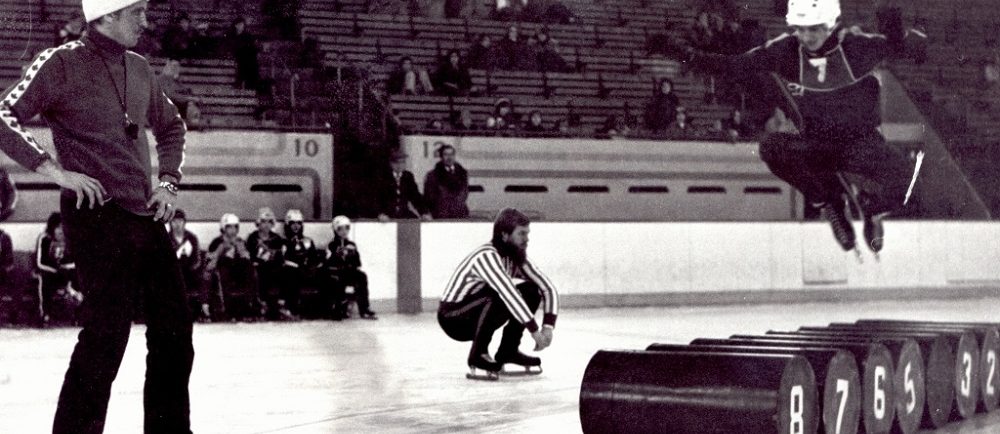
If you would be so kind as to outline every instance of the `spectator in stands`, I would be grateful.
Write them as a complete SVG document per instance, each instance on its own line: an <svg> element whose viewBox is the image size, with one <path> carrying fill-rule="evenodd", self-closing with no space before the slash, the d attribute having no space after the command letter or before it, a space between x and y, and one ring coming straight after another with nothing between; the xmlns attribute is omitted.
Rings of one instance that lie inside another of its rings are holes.
<svg viewBox="0 0 1000 434"><path fill-rule="evenodd" d="M690 123L690 121L687 115L686 108L682 107L678 107L675 114L675 120L669 127L666 132L669 137L676 138L691 138L696 134Z"/></svg>
<svg viewBox="0 0 1000 434"><path fill-rule="evenodd" d="M444 127L443 122L439 119L433 118L429 120L424 129L427 131L443 131Z"/></svg>
<svg viewBox="0 0 1000 434"><path fill-rule="evenodd" d="M285 240L281 253L284 260L283 266L284 272L284 297L291 312L296 315L302 315L302 307L300 303L302 293L305 288L315 286L315 274L319 259L314 241L310 237L304 236L304 215L299 209L291 209L286 212L283 228Z"/></svg>
<svg viewBox="0 0 1000 434"><path fill-rule="evenodd" d="M388 78L386 85L387 92L392 95L415 95L433 92L433 88L426 70L415 68L413 64L412 60L409 56L405 56L400 59L398 67Z"/></svg>
<svg viewBox="0 0 1000 434"><path fill-rule="evenodd" d="M523 131L532 132L538 133L547 131L544 125L542 115L540 111L536 110L530 112L528 120L523 127Z"/></svg>
<svg viewBox="0 0 1000 434"><path fill-rule="evenodd" d="M285 242L280 235L273 231L276 222L276 218L272 210L268 207L259 208L257 222L257 229L248 236L246 243L249 252L257 275L257 285L261 299L264 303L261 313L269 319L278 319L287 320L294 319L282 294L281 274L283 262L281 252Z"/></svg>
<svg viewBox="0 0 1000 434"><path fill-rule="evenodd" d="M74 9L71 13L69 19L58 31L54 42L54 46L59 46L68 42L75 41L81 38L83 33L86 28L86 23L82 13L82 9Z"/></svg>
<svg viewBox="0 0 1000 434"><path fill-rule="evenodd" d="M469 95L473 88L472 80L469 71L463 63L460 54L458 50L452 50L447 53L446 61L442 62L434 74L432 83L439 94L447 96L462 96Z"/></svg>
<svg viewBox="0 0 1000 434"><path fill-rule="evenodd" d="M0 222L4 221L11 216L14 212L17 200L17 192L14 184L11 180L7 171L0 167Z"/></svg>
<svg viewBox="0 0 1000 434"><path fill-rule="evenodd" d="M35 256L35 265L37 276L39 280L40 314L42 324L48 324L50 320L65 321L74 321L76 308L83 302L83 295L74 289L75 279L75 266L68 249L62 226L61 214L57 212L49 216L44 232L37 238Z"/></svg>
<svg viewBox="0 0 1000 434"><path fill-rule="evenodd" d="M300 8L300 0L263 0L260 4L260 9L261 13L264 17L264 26L268 34L283 40L293 40L299 37L300 33L298 16Z"/></svg>
<svg viewBox="0 0 1000 434"><path fill-rule="evenodd" d="M499 43L497 48L498 56L498 68L503 69L522 71L534 71L538 70L537 60L534 51L520 38L518 25L511 25L508 29L507 36Z"/></svg>
<svg viewBox="0 0 1000 434"><path fill-rule="evenodd" d="M745 122L741 110L735 108L730 112L730 116L726 119L722 121L722 128L731 140L736 140L740 139L747 140L754 138L757 132L754 128Z"/></svg>
<svg viewBox="0 0 1000 434"><path fill-rule="evenodd" d="M202 255L198 238L191 232L186 229L186 214L182 209L178 209L169 223L168 229L172 246L177 256L187 291L191 312L195 313L200 321L209 321L211 317L208 292L202 277Z"/></svg>
<svg viewBox="0 0 1000 434"><path fill-rule="evenodd" d="M613 137L618 137L625 136L631 133L631 129L628 125L624 117L614 114L608 114L603 124L596 132L597 134L606 135Z"/></svg>
<svg viewBox="0 0 1000 434"><path fill-rule="evenodd" d="M715 53L717 51L714 44L717 40L715 32L715 28L712 24L711 14L706 11L702 11L697 14L696 20L687 31L687 39L690 43L692 47L698 48L704 51Z"/></svg>
<svg viewBox="0 0 1000 434"><path fill-rule="evenodd" d="M471 131L478 130L479 126L475 124L472 113L469 109L464 109L459 112L452 112L452 119L451 126L453 131Z"/></svg>
<svg viewBox="0 0 1000 434"><path fill-rule="evenodd" d="M163 35L161 44L162 54L168 58L177 59L188 59L193 57L193 41L195 37L195 31L192 27L191 18L185 13L180 13L165 31Z"/></svg>
<svg viewBox="0 0 1000 434"><path fill-rule="evenodd" d="M200 122L200 110L197 105L201 103L202 99L194 94L190 87L183 85L179 80L181 69L181 65L178 60L170 59L164 65L161 72L157 78L161 88L166 96L172 101L177 108L180 115L186 122L188 126L197 126Z"/></svg>
<svg viewBox="0 0 1000 434"><path fill-rule="evenodd" d="M428 221L431 217L425 207L423 198L419 191L413 174L406 169L407 155L399 149L394 149L390 155L389 170L382 177L379 199L380 206L379 221L386 221L393 219L408 219L421 217Z"/></svg>
<svg viewBox="0 0 1000 434"><path fill-rule="evenodd" d="M239 235L239 218L233 214L224 214L220 221L220 235L209 244L205 268L213 297L217 302L218 309L214 312L219 319L254 319L260 315L260 304L252 262L252 256L245 242Z"/></svg>
<svg viewBox="0 0 1000 434"><path fill-rule="evenodd" d="M496 7L492 15L495 20L504 21L512 21L520 19L521 13L525 5L525 0L496 0Z"/></svg>
<svg viewBox="0 0 1000 434"><path fill-rule="evenodd" d="M460 219L469 217L469 210L466 202L469 194L468 173L456 160L456 149L450 145L443 145L436 150L439 159L434 168L426 174L424 185L425 197L429 211L434 219Z"/></svg>
<svg viewBox="0 0 1000 434"><path fill-rule="evenodd" d="M516 130L520 125L520 116L514 110L511 100L506 98L500 98L495 104L492 116L487 119L487 128L497 130Z"/></svg>
<svg viewBox="0 0 1000 434"><path fill-rule="evenodd" d="M318 69L323 67L324 54L321 49L318 40L304 28L301 31L300 48L297 64L298 68L314 68Z"/></svg>
<svg viewBox="0 0 1000 434"><path fill-rule="evenodd" d="M535 37L537 41L535 47L536 51L537 63L541 72L572 72L573 68L565 61L558 51L558 42L549 37L547 30L543 29L536 33Z"/></svg>
<svg viewBox="0 0 1000 434"><path fill-rule="evenodd" d="M676 117L676 112L679 105L679 100L674 91L674 82L668 78L662 78L657 86L657 90L652 99L646 106L644 112L644 124L646 129L654 133L661 133L667 129Z"/></svg>
<svg viewBox="0 0 1000 434"><path fill-rule="evenodd" d="M360 254L356 244L349 239L351 224L350 219L342 215L334 218L332 223L334 237L327 247L325 267L329 274L335 293L350 295L352 291L361 318L375 320L378 316L370 309L369 292L367 274L361 270ZM346 306L340 303L339 307L335 295L334 302L335 313L339 313L343 317L347 316Z"/></svg>
<svg viewBox="0 0 1000 434"><path fill-rule="evenodd" d="M246 21L240 17L233 21L230 31L228 33L226 43L232 56L235 61L237 69L235 86L238 88L260 90L260 78L258 58L259 51L254 36L246 32Z"/></svg>
<svg viewBox="0 0 1000 434"><path fill-rule="evenodd" d="M492 46L492 39L490 35L483 34L478 37L477 43L470 48L467 54L467 63L469 68L480 69L491 71L499 67L499 61L497 48Z"/></svg>

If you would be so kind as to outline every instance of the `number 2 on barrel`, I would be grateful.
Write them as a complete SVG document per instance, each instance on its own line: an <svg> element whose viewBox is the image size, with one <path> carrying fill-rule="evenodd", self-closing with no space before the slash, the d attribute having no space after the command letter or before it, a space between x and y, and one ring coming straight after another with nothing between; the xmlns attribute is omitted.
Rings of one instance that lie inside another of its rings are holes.
<svg viewBox="0 0 1000 434"><path fill-rule="evenodd" d="M839 405L837 419L835 427L835 433L840 434L841 430L842 421L846 403L849 395L849 383L847 380L837 379L836 386L836 393L840 396L839 401Z"/></svg>
<svg viewBox="0 0 1000 434"><path fill-rule="evenodd" d="M966 352L962 352L962 357L963 375L960 384L960 390L962 395L969 398L971 391L971 367L972 359L970 353Z"/></svg>
<svg viewBox="0 0 1000 434"><path fill-rule="evenodd" d="M791 388L790 395L790 415L789 434L804 434L803 404L803 387L800 385L796 385Z"/></svg>
<svg viewBox="0 0 1000 434"><path fill-rule="evenodd" d="M988 375L987 384L987 394L991 396L995 395L994 378L996 370L996 355L995 351L991 350L987 354L987 360L990 366L990 370Z"/></svg>
<svg viewBox="0 0 1000 434"><path fill-rule="evenodd" d="M885 405L886 393L884 387L886 376L886 370L884 366L876 366L874 374L875 385L874 390L874 408L873 408L876 419L884 419L886 411L886 403Z"/></svg>

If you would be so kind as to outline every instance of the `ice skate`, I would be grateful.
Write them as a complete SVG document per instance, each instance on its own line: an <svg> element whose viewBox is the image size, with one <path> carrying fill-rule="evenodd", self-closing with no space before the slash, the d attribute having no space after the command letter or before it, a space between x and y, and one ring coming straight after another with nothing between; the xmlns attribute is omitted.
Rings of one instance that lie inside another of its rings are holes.
<svg viewBox="0 0 1000 434"><path fill-rule="evenodd" d="M471 380L488 381L497 381L499 378L499 372L502 366L486 353L470 356L468 363L471 372L466 374L466 378Z"/></svg>
<svg viewBox="0 0 1000 434"><path fill-rule="evenodd" d="M843 250L854 253L859 262L862 262L861 257L856 245L856 235L853 227L845 212L845 204L843 198L841 198L818 205L822 216L829 222L835 238Z"/></svg>
<svg viewBox="0 0 1000 434"><path fill-rule="evenodd" d="M527 355L519 351L511 353L498 353L496 356L496 362L502 366L500 374L506 376L527 376L538 375L542 373L541 362L540 358ZM516 367L508 367L508 365L516 365Z"/></svg>
<svg viewBox="0 0 1000 434"><path fill-rule="evenodd" d="M867 196L859 190L857 186L850 183L841 175L837 175L856 214L857 219L862 220L864 225L863 230L863 236L869 249L873 254L876 261L880 260L879 254L884 244L884 230L882 224L882 219L889 214L884 213L873 215L864 210L870 209L871 198Z"/></svg>

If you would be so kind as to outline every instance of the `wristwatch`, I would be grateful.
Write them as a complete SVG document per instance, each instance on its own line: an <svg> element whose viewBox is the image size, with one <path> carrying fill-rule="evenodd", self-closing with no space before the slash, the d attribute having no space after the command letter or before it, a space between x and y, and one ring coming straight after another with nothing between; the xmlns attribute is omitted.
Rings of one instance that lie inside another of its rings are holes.
<svg viewBox="0 0 1000 434"><path fill-rule="evenodd" d="M162 181L158 184L157 188L162 188L166 190L170 193L174 195L178 195L179 188L177 184L167 181Z"/></svg>

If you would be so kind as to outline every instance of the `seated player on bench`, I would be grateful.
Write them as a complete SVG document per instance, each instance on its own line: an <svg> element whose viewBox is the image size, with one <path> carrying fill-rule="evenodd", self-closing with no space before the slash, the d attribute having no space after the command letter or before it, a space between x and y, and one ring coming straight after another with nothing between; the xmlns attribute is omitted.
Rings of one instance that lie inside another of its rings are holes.
<svg viewBox="0 0 1000 434"><path fill-rule="evenodd" d="M438 314L439 323L448 336L458 341L473 341L468 360L471 371L467 378L476 379L496 379L504 364L509 363L523 366L527 374L541 373L540 359L520 352L519 347L523 332L527 328L536 343L535 351L539 351L551 345L558 309L558 295L552 284L526 257L530 220L521 212L509 208L501 211L495 220L492 241L478 247L463 260L451 278L442 298ZM502 337L495 359L488 354L488 347L495 331L505 324ZM539 328L533 316L541 304L544 311L543 325ZM486 375L477 375L477 368L486 371Z"/></svg>

